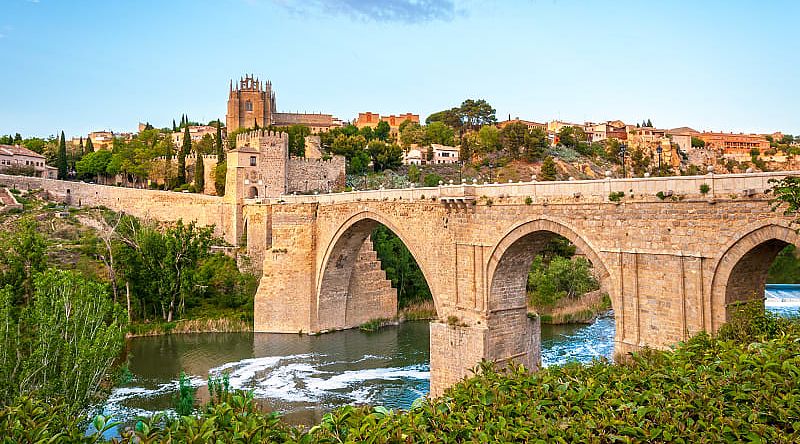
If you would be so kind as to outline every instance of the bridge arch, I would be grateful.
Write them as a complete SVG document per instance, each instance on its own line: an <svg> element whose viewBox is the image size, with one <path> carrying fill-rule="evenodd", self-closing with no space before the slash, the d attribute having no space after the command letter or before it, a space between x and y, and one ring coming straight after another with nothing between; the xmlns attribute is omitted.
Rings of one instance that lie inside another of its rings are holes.
<svg viewBox="0 0 800 444"><path fill-rule="evenodd" d="M557 235L565 238L574 244L577 251L585 255L592 264L596 271L602 287L611 294L613 283L609 272L603 260L597 253L597 249L568 225L563 222L552 219L541 218L536 220L523 222L515 226L505 233L492 251L488 264L487 274L489 281L488 307L492 310L492 304L496 304L509 297L513 297L514 303L524 304L525 300L524 292L527 274L535 255L540 251L543 242L548 240ZM502 293L508 293L508 295L500 298L494 297Z"/></svg>
<svg viewBox="0 0 800 444"><path fill-rule="evenodd" d="M560 236L570 241L592 264L602 289L610 293L613 307L617 305L612 290L611 276L594 246L565 223L555 220L542 218L518 224L505 233L490 254L487 272L488 281L487 306L490 314L489 327L496 332L492 335L497 337L494 354L501 357L507 356L514 360L522 360L514 355L514 350L524 350L527 342L531 341L536 344L532 358L536 361L526 364L534 368L538 367L540 332L531 332L533 338L505 326L511 326L515 330L519 330L524 323L528 311L526 290L528 273L535 258L550 240Z"/></svg>
<svg viewBox="0 0 800 444"><path fill-rule="evenodd" d="M800 236L797 231L784 225L770 224L752 227L736 236L734 241L729 244L715 264L711 287L711 330L716 331L729 319L729 308L732 304L763 299L768 272L776 257L788 244L800 245Z"/></svg>
<svg viewBox="0 0 800 444"><path fill-rule="evenodd" d="M371 210L362 210L350 216L340 225L325 247L324 253L317 270L316 301L316 318L318 322L318 330L324 330L341 322L341 318L347 299L351 278L360 249L376 227L383 225L394 233L407 248L419 267L433 296L435 307L439 313L440 304L432 274L421 252L421 247L411 241L409 236L385 215Z"/></svg>

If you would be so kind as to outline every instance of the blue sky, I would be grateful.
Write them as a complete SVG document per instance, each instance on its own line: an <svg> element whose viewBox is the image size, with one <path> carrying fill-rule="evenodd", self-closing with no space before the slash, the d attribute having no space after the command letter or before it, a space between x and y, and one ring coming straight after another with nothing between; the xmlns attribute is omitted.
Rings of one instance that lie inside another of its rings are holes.
<svg viewBox="0 0 800 444"><path fill-rule="evenodd" d="M570 121L621 119L630 123L650 118L657 127L690 126L699 130L800 133L800 36L796 29L800 1L627 1L527 0L500 2L463 0L178 0L172 1L0 0L0 99L0 133L47 136L63 129L70 136L101 129L134 130L140 120L166 127L183 113L200 122L224 117L229 81L249 72L273 82L279 111L327 112L349 121L361 111L428 114L457 105L466 98L485 98L497 109L498 118L517 117L541 122L557 118Z"/></svg>

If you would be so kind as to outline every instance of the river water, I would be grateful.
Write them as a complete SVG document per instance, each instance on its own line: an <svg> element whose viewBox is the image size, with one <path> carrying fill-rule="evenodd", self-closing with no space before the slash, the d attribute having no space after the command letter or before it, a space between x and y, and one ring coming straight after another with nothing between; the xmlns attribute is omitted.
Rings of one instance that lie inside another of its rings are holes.
<svg viewBox="0 0 800 444"><path fill-rule="evenodd" d="M341 405L354 404L382 405L391 408L408 408L415 399L427 394L429 386L429 328L427 322L416 321L382 329L374 334L351 330L316 336L254 333L217 333L185 334L135 338L128 341L129 365L134 380L113 390L105 406L105 413L129 423L136 417L171 409L177 390L177 380L181 371L189 375L201 401L206 400L208 395L205 382L209 375L228 374L233 388L253 391L255 398L267 409L283 412L285 420L294 424L315 424L327 412ZM542 361L545 366L563 364L571 360L587 362L600 357L612 358L615 329L612 312L587 325L542 326ZM767 308L783 315L800 313L800 286L770 286L767 290Z"/></svg>

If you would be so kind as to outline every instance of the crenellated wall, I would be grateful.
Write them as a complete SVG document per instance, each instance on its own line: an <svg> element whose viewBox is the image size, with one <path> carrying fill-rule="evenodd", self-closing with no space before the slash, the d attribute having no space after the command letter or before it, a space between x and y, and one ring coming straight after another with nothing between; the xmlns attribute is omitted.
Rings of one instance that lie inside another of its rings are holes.
<svg viewBox="0 0 800 444"><path fill-rule="evenodd" d="M288 165L288 194L295 192L304 193L315 191L327 192L343 188L345 184L345 158L341 156L335 156L327 160L320 159L290 158Z"/></svg>

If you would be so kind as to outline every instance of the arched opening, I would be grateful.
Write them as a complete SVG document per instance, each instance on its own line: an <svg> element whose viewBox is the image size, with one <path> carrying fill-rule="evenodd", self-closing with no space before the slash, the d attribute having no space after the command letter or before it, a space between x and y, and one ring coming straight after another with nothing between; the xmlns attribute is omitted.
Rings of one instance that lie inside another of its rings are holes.
<svg viewBox="0 0 800 444"><path fill-rule="evenodd" d="M426 304L434 315L436 311L424 266L417 261L418 255L398 231L385 221L379 222L380 216L358 215L342 228L327 251L320 273L317 296L317 330L326 330L356 327L376 319L389 319L397 317L399 311L413 304Z"/></svg>
<svg viewBox="0 0 800 444"><path fill-rule="evenodd" d="M794 229L778 225L769 225L758 228L740 236L724 253L717 264L713 279L711 307L712 313L712 328L715 332L721 325L730 320L739 307L757 307L763 310L765 306L765 293L768 282L775 284L800 284L800 260L795 253L795 245L800 244L800 237Z"/></svg>
<svg viewBox="0 0 800 444"><path fill-rule="evenodd" d="M258 191L257 187L253 186L252 186L248 188L247 194L247 198L250 199L257 198L258 196Z"/></svg>
<svg viewBox="0 0 800 444"><path fill-rule="evenodd" d="M547 220L539 220L518 225L500 241L489 262L489 309L497 319L492 323L513 325L521 323L520 319L530 313L537 313L541 322L541 331L532 334L541 334L542 360L543 365L562 363L572 359L585 360L603 356L612 357L617 333L612 308L616 303L609 273L595 249L576 233L562 224ZM507 355L524 347L525 335L519 334L505 345Z"/></svg>

